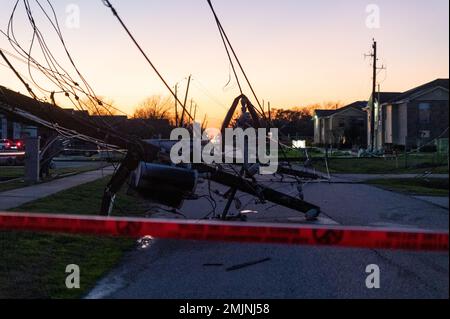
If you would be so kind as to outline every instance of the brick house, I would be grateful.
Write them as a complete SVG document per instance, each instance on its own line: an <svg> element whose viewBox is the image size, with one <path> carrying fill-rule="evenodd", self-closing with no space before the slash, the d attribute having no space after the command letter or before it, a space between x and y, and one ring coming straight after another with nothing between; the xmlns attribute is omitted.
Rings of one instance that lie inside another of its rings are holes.
<svg viewBox="0 0 450 319"><path fill-rule="evenodd" d="M381 103L376 103L375 112L375 139L374 144L377 150L389 149L394 147L398 147L410 149L419 147L431 142L438 138L448 138L449 118L449 79L438 79L400 94L393 94L391 98L384 97ZM368 126L369 146L370 144L371 128L369 124ZM369 107L367 108L368 118L368 124L371 123Z"/></svg>
<svg viewBox="0 0 450 319"><path fill-rule="evenodd" d="M316 110L314 118L314 143L317 145L326 145L354 147L366 147L366 135L367 117L364 109L367 105L367 101L359 101L335 110Z"/></svg>

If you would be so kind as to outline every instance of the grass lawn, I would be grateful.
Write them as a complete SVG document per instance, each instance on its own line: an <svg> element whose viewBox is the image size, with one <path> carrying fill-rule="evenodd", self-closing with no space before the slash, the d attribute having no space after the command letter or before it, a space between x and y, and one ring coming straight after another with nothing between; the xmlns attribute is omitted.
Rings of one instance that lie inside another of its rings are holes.
<svg viewBox="0 0 450 319"><path fill-rule="evenodd" d="M2 192L20 188L25 187L28 185L22 180L14 180L12 181L7 182L3 183L0 183L0 192Z"/></svg>
<svg viewBox="0 0 450 319"><path fill-rule="evenodd" d="M85 295L105 273L117 264L125 252L133 247L135 241L127 239L103 237L45 234L14 232L0 232L0 298L79 298ZM95 182L83 185L19 207L16 211L48 213L83 214L98 214L103 190L108 180L106 178ZM65 283L66 276L65 269L68 264L76 264L80 266L81 278L81 289L70 290L66 288ZM143 211L140 201L121 193L118 197L116 207L120 207L133 212Z"/></svg>
<svg viewBox="0 0 450 319"><path fill-rule="evenodd" d="M407 162L401 157L397 160L393 159L373 158L336 159L329 159L329 168L331 173L356 174L405 174L409 173L413 174L417 173L418 174L430 171L436 174L444 174L449 172L447 162L433 157L432 155L424 154L410 155ZM314 160L314 167L322 172L326 172L325 160Z"/></svg>
<svg viewBox="0 0 450 319"><path fill-rule="evenodd" d="M17 166L19 167L11 166L13 167L7 166L0 166L0 181L5 180L19 178L24 176L24 167L23 167Z"/></svg>
<svg viewBox="0 0 450 319"><path fill-rule="evenodd" d="M281 159L283 159L285 155L288 159L293 158L306 157L306 152L303 150L297 149L299 150L289 149L284 148L279 150L279 155ZM316 149L308 149L308 155L311 157L316 158L320 158L324 156L324 153L321 152Z"/></svg>
<svg viewBox="0 0 450 319"><path fill-rule="evenodd" d="M443 196L441 197L449 196L449 179L382 179L369 181L366 183L373 185L381 187L388 190L399 192L412 195L433 196Z"/></svg>
<svg viewBox="0 0 450 319"><path fill-rule="evenodd" d="M16 167L0 166L0 192L19 188L28 186L23 179L24 175L24 167ZM88 163L82 167L78 167L58 168L50 170L52 177L45 180L44 182L50 181L56 178L58 178L73 174L78 174L102 168L111 165L103 162L97 162L95 163Z"/></svg>

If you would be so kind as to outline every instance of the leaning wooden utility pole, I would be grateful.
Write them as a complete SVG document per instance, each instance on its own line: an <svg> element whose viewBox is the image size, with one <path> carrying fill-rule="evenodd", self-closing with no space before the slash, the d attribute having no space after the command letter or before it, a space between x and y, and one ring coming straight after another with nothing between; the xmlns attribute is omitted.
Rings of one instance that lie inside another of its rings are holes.
<svg viewBox="0 0 450 319"><path fill-rule="evenodd" d="M183 110L180 122L180 126L183 127L184 127L184 119L186 112L186 108L187 102L189 91L191 79L192 75L190 75L188 79L187 87L185 97L183 106Z"/></svg>
<svg viewBox="0 0 450 319"><path fill-rule="evenodd" d="M193 99L191 98L190 102L190 106L189 113L192 114L193 104ZM188 126L190 123L190 121L188 121Z"/></svg>
<svg viewBox="0 0 450 319"><path fill-rule="evenodd" d="M175 86L175 91L174 91L176 99L175 97L175 125L177 128L179 124L178 123L179 118L178 117L178 97L177 99L178 95L178 82Z"/></svg>
<svg viewBox="0 0 450 319"><path fill-rule="evenodd" d="M198 107L197 103L195 103L194 114L193 113L194 123L196 121L197 111L197 107Z"/></svg>

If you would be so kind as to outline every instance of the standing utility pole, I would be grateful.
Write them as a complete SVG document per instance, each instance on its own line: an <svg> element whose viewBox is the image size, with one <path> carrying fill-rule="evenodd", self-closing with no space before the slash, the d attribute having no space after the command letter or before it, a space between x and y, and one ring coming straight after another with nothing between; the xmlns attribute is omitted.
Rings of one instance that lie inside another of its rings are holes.
<svg viewBox="0 0 450 319"><path fill-rule="evenodd" d="M377 43L374 39L373 42L373 51L370 55L373 59L373 75L372 96L370 108L370 113L371 119L370 124L371 128L370 133L370 147L371 151L375 151L375 100L376 94L377 72Z"/></svg>

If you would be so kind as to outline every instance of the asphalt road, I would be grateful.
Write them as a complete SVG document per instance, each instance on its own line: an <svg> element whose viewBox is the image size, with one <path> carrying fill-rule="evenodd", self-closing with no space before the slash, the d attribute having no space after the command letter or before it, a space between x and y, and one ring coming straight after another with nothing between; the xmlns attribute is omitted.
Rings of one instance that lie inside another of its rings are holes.
<svg viewBox="0 0 450 319"><path fill-rule="evenodd" d="M435 253L416 253L400 251L382 251L355 249L343 249L219 243L188 241L154 240L146 247L141 247L126 256L123 262L100 282L86 298L222 298L230 299L243 298L422 298L449 298L449 254ZM446 209L418 199L363 185L318 183L305 186L306 199L321 206L324 212L321 219L316 223L367 226L400 227L410 227L426 229L448 229L449 215ZM253 201L248 208L258 210L258 214L250 215L250 220L267 222L306 223L299 213L279 207L255 205ZM202 218L212 209L206 200L187 202L182 210L192 218ZM379 265L381 273L381 288L372 290L366 287L366 267L371 264ZM278 185L269 181L273 187L280 187L286 192L293 192L291 185ZM199 193L207 193L207 183L199 184ZM233 266L245 265L247 263L256 263L239 269L233 270ZM244 205L250 198L244 197L240 199ZM223 189L214 183L212 189ZM218 206L225 205L222 199Z"/></svg>

